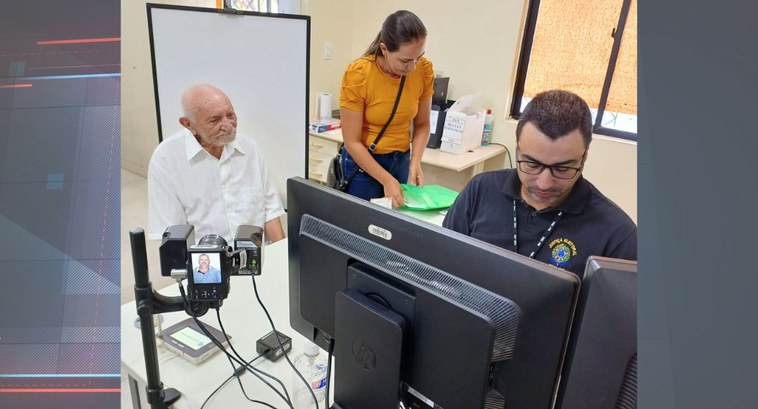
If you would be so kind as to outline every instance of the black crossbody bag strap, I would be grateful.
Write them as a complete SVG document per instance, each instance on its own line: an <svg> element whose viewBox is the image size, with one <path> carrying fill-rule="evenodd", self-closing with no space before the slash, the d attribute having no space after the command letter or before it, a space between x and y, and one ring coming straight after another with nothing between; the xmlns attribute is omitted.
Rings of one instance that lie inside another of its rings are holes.
<svg viewBox="0 0 758 409"><path fill-rule="evenodd" d="M373 153L375 151L377 144L382 137L387 128L392 121L396 112L402 93L404 86L406 76L402 76L399 86L398 92L395 101L394 105L389 118L373 142L368 148L369 152ZM346 177L342 184L341 188L344 190L350 182L360 169L357 165L348 177Z"/></svg>
<svg viewBox="0 0 758 409"><path fill-rule="evenodd" d="M378 143L382 137L385 131L393 119L397 109L402 93L404 87L404 83L406 79L406 76L402 76L399 86L398 92L396 97L395 102L388 120L380 131L377 136L373 142L367 149L372 153L374 152Z"/></svg>

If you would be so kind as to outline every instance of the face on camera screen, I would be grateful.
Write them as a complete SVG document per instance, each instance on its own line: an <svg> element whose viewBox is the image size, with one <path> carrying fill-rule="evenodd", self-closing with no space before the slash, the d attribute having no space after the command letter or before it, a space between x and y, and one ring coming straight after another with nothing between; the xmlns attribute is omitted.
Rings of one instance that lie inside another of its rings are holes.
<svg viewBox="0 0 758 409"><path fill-rule="evenodd" d="M221 284L221 270L220 255L217 253L192 253L193 277L194 284Z"/></svg>

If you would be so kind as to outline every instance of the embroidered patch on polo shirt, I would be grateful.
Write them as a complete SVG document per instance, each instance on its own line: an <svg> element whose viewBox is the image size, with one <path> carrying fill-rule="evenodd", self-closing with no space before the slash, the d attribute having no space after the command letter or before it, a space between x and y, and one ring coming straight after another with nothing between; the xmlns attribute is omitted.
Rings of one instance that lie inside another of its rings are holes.
<svg viewBox="0 0 758 409"><path fill-rule="evenodd" d="M550 263L558 267L565 268L569 263L572 257L577 256L577 249L573 241L565 238L556 238L550 242L549 247L551 251L550 259Z"/></svg>

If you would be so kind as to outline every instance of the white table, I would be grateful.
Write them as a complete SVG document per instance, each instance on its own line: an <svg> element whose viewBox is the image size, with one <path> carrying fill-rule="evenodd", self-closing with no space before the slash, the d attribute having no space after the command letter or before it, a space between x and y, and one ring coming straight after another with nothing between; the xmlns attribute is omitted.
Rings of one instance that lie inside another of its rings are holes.
<svg viewBox="0 0 758 409"><path fill-rule="evenodd" d="M199 408L212 391L233 373L224 353L220 352L199 365L195 365L159 345L157 349L160 375L165 388L175 388L184 395L172 406L178 409ZM220 310L225 330L231 335L233 346L247 361L257 356L255 345L257 340L272 330L268 321L253 292L252 279L248 276L231 277L231 287L229 295ZM256 280L259 295L270 314L278 331L292 337L292 350L289 354L292 360L302 351L305 338L291 328L289 321L288 252L287 238L263 248L263 270ZM137 316L135 300L121 306L121 360L122 368L129 378L133 406L140 409L140 400L145 401L146 371L140 330L134 325ZM243 396L235 380L228 384L207 404L205 408L236 408L251 404ZM243 384L250 397L270 403L276 407L287 407L283 400L253 375L248 372L242 376ZM291 395L294 389L292 369L282 357L276 363L263 359L256 361L255 366L277 377L284 383ZM439 211L423 211L401 210L401 212L440 226L444 217ZM166 328L189 317L184 311L163 314L162 328ZM214 310L209 310L200 320L220 330ZM180 295L178 285L172 285L161 290L161 294L172 296Z"/></svg>
<svg viewBox="0 0 758 409"><path fill-rule="evenodd" d="M502 168L506 151L504 147L499 145L489 145L476 148L461 154L455 154L443 152L438 149L425 149L422 159L422 166L427 184L439 184L459 192L471 178L484 170L485 164L488 160L500 160L501 164L495 167ZM341 128L320 133L310 131L308 135L333 143L328 145L331 151L325 157L329 158L337 154L336 150L330 147L343 143ZM315 172L325 175L325 170L315 170ZM314 169L318 168L318 163L311 163ZM315 161L323 161L323 157L319 156ZM319 179L318 175L313 174L311 178ZM317 156L321 154L313 154Z"/></svg>
<svg viewBox="0 0 758 409"><path fill-rule="evenodd" d="M194 364L159 346L158 353L160 376L165 388L175 388L184 395L172 406L179 409L199 408L212 391L233 373L225 354L220 352L199 365ZM255 299L251 277L241 277L232 277L230 293L220 310L222 321L226 330L232 337L232 343L237 351L248 361L256 356L256 340L272 330L262 309ZM293 342L290 356L292 360L302 350L304 338L289 326L287 239L264 247L262 275L256 278L259 295L272 317L278 331L290 336ZM145 401L146 372L140 330L133 324L137 317L135 301L121 305L121 357L122 369L129 376L134 408L139 408L139 399L135 399L134 390L135 386L141 398ZM246 407L250 404L242 394L237 382L233 380L211 399L206 408L233 408ZM246 372L241 378L247 392L251 398L264 401L278 408L288 407L283 400L253 375ZM277 377L286 385L291 396L294 390L292 369L282 357L275 363L262 358L257 361L254 366ZM184 312L164 313L163 329L189 317ZM215 310L210 310L200 320L220 329L216 317ZM165 295L179 295L178 287L174 285L160 291Z"/></svg>
<svg viewBox="0 0 758 409"><path fill-rule="evenodd" d="M439 149L425 149L423 158L421 163L459 172L470 169L472 176L483 171L484 161L505 153L505 147L498 145L488 145L479 147L461 154L455 154L444 152ZM320 133L309 131L309 135L319 137L333 142L342 143L343 141L341 129L337 129Z"/></svg>

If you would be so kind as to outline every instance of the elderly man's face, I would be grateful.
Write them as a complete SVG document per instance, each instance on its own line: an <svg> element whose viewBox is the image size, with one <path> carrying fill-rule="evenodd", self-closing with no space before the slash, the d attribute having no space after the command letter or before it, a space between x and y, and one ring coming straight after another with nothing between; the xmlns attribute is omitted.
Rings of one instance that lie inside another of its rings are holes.
<svg viewBox="0 0 758 409"><path fill-rule="evenodd" d="M208 271L209 267L210 261L208 256L203 255L198 258L199 268L198 266L199 271L204 271L202 272Z"/></svg>
<svg viewBox="0 0 758 409"><path fill-rule="evenodd" d="M233 106L227 97L222 94L214 94L203 97L195 114L195 119L191 124L192 129L200 139L201 144L213 146L223 146L235 140L236 135L237 119Z"/></svg>

